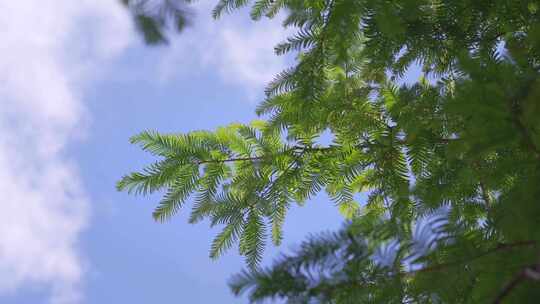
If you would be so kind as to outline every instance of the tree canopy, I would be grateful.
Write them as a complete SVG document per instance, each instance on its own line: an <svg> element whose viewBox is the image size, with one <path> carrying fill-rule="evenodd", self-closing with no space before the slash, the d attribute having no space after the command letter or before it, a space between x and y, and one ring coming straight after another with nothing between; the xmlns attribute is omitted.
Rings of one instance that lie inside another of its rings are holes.
<svg viewBox="0 0 540 304"><path fill-rule="evenodd" d="M279 297L290 303L503 303L535 303L540 299L540 68L540 2L523 0L257 0L219 0L213 12L215 18L244 6L250 6L253 20L284 14L283 26L297 29L294 34L275 47L276 54L297 53L296 65L278 74L266 89L266 98L258 105L257 114L262 118L248 125L232 124L213 131L195 131L185 134L162 134L146 130L131 139L159 159L142 170L122 177L117 188L138 194L164 191L163 197L153 214L156 221L165 221L176 214L192 197L191 224L206 219L223 228L211 245L210 256L215 258L236 244L249 267L230 281L234 293L248 292L253 302ZM312 236L293 254L281 257L270 267L260 268L262 252L268 240L279 246L282 236L282 225L291 204L301 204L324 190L343 214L346 222L340 231ZM421 67L424 77L413 83L399 84L412 67ZM332 143L324 146L319 139L322 133L331 133ZM358 192L366 194L367 200L356 201Z"/></svg>

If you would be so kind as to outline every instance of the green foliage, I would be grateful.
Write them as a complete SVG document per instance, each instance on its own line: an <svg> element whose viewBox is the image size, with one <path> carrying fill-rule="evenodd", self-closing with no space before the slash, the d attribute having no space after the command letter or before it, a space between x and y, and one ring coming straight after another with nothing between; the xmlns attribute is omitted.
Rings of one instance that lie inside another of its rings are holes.
<svg viewBox="0 0 540 304"><path fill-rule="evenodd" d="M363 222L366 218L360 218L353 224L345 227L336 233L324 233L312 236L300 245L299 249L292 254L281 256L272 266L250 271L245 270L234 276L229 283L234 294L239 295L247 292L251 302L260 302L267 299L286 299L286 303L490 303L494 299L493 290L498 286L504 286L506 278L514 275L506 263L509 259L535 259L539 248L534 242L494 243L475 232L464 232L450 240L441 237L443 231L450 228L442 224L436 229L427 233L417 229L410 239L400 241L399 246L384 245L379 238L361 237L365 225L373 224ZM514 293L513 298L516 303L534 303L540 294L534 282L525 282L519 290L520 298ZM426 235L439 236L426 245ZM377 257L376 247L389 249ZM435 224L439 218L435 217L429 224ZM434 240L438 243L436 248L432 246ZM385 225L383 221L376 225Z"/></svg>
<svg viewBox="0 0 540 304"><path fill-rule="evenodd" d="M276 54L297 52L297 64L281 73L267 86L266 98L256 110L265 119L248 126L235 124L212 132L198 131L174 136L145 132L132 139L161 160L137 173L125 176L118 184L119 189L143 194L166 191L153 217L162 222L178 212L190 195L194 198L191 223L209 217L211 225L222 225L223 230L212 243L211 256L216 257L237 242L250 267L232 280L231 287L236 294L249 290L252 302L278 297L293 303L533 303L539 298L540 177L540 11L535 0L411 0L389 1L365 0L319 0L237 1L219 0L214 17L251 4L252 18L273 17L281 10L285 15L284 26L296 28L297 32L276 47ZM282 238L281 226L291 203L301 204L323 190L351 223L338 233L314 236L294 254L280 258L271 268L258 268L266 239L270 237L277 246ZM421 66L424 76L410 85L397 84L413 65ZM321 145L317 138L326 131L334 137L331 145ZM436 221L434 231L418 233ZM368 200L356 202L357 193L364 193Z"/></svg>
<svg viewBox="0 0 540 304"><path fill-rule="evenodd" d="M171 29L180 33L190 21L190 14L185 5L194 1L190 0L121 0L122 4L129 8L132 14L137 30L140 31L144 39L147 44L162 44L168 42L167 31Z"/></svg>

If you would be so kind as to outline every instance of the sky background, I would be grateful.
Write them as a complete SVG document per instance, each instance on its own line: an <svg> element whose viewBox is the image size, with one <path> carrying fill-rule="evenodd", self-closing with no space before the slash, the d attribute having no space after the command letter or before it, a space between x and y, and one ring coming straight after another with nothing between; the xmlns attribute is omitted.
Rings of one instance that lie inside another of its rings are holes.
<svg viewBox="0 0 540 304"><path fill-rule="evenodd" d="M255 118L254 108L261 99L264 86L276 73L292 63L291 58L274 56L272 47L286 36L278 21L252 23L244 10L215 22L209 17L213 0L201 1L194 6L194 24L165 47L146 47L134 31L127 11L114 0L18 0L0 2L0 160L0 303L10 304L151 303L246 303L245 299L234 298L227 287L226 280L245 265L234 249L215 262L207 257L212 238L219 231L209 229L207 223L187 225L187 212L183 212L169 223L159 224L152 220L151 213L159 197L136 197L116 192L115 184L122 175L139 169L154 159L127 142L130 136L147 129L163 132L186 132L198 129L210 129L233 122L248 122ZM264 263L269 263L278 252L290 250L310 233L339 228L342 220L336 208L322 195L301 208L293 208L285 224L285 240L280 248L268 248Z"/></svg>

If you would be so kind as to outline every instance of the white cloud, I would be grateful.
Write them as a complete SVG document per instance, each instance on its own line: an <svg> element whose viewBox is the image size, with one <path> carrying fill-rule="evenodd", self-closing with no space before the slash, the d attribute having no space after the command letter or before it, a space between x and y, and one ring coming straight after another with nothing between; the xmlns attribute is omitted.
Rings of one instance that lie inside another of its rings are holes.
<svg viewBox="0 0 540 304"><path fill-rule="evenodd" d="M37 284L50 287L51 293L50 303L77 303L81 301L81 284L84 273L84 263L78 248L79 237L89 218L89 204L76 169L65 152L66 146L79 135L88 119L83 102L85 92L104 69L106 62L126 48L132 37L131 25L128 17L117 1L105 0L17 0L0 2L0 107L0 295L17 291L25 284Z"/></svg>
<svg viewBox="0 0 540 304"><path fill-rule="evenodd" d="M117 0L0 0L0 132L0 295L19 291L29 284L37 284L51 289L50 303L80 303L82 299L82 285L85 272L85 262L78 247L81 233L89 222L90 204L76 168L66 151L67 146L80 136L90 118L84 104L85 93L106 70L107 64L135 40L126 10L120 7ZM188 75L210 69L226 83L243 88L252 98L278 72L285 67L287 58L274 56L273 48L286 34L274 21L248 22L244 11L217 21L211 20L210 13L214 0L205 0L197 4L198 12L195 16L195 25L176 37L171 45L163 50L164 54L159 71L163 81L172 80L179 73Z"/></svg>
<svg viewBox="0 0 540 304"><path fill-rule="evenodd" d="M287 57L274 55L274 46L286 37L287 31L280 26L281 18L273 20L263 19L256 22L249 21L249 14L244 10L223 16L218 20L212 20L211 11L216 1L205 0L196 3L194 18L194 24L186 29L183 34L175 38L169 47L165 51L159 70L161 80L167 82L179 74L191 73L205 69L213 69L223 82L243 88L252 97L260 91L275 75L287 66Z"/></svg>

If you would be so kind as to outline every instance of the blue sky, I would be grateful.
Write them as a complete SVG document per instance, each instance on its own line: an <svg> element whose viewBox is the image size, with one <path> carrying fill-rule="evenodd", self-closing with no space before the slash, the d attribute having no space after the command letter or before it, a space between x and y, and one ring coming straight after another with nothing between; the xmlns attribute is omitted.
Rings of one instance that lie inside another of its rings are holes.
<svg viewBox="0 0 540 304"><path fill-rule="evenodd" d="M53 0L2 1L0 8L3 45L0 50L0 189L2 196L0 219L0 303L49 303L54 304L105 303L246 303L245 299L234 299L226 285L227 279L244 265L234 249L216 262L207 257L212 237L218 232L204 224L188 225L185 212L166 224L155 223L150 215L159 197L135 197L116 192L115 183L124 174L140 168L153 159L128 142L129 137L147 128L165 132L185 132L197 129L210 129L232 122L247 122L255 118L254 109L266 82L276 73L291 63L290 59L273 56L272 47L286 35L276 22L251 23L243 11L216 22L209 18L212 1L201 1L196 7L195 24L166 47L148 48L141 43L125 10L111 0ZM341 218L336 208L321 195L302 208L293 208L286 222L284 244L279 248L268 248L265 260L266 264L279 252L292 248L309 233L340 227Z"/></svg>

